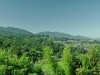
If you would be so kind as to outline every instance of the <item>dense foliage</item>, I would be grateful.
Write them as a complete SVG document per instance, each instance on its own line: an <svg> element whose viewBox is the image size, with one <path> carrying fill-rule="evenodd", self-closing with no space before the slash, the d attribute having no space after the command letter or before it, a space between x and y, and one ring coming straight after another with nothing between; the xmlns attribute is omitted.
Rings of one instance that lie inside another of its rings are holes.
<svg viewBox="0 0 100 75"><path fill-rule="evenodd" d="M61 38L45 36L41 35L25 34L20 34L14 33L16 35L13 35L13 33L10 33L9 32L9 36L0 35L0 75L100 75L100 41L90 40L81 40L77 39L77 40L65 38Z"/></svg>
<svg viewBox="0 0 100 75"><path fill-rule="evenodd" d="M0 75L90 75L88 74L94 75L98 75L100 74L99 69L100 71L100 58L99 60L100 54L100 47L99 45L91 44L87 46L89 46L88 50L86 50L77 45L77 46L72 45L74 44L67 44L65 45L61 43L56 42L52 42L56 39L46 36L35 36L22 38L12 37L14 38L0 36Z"/></svg>

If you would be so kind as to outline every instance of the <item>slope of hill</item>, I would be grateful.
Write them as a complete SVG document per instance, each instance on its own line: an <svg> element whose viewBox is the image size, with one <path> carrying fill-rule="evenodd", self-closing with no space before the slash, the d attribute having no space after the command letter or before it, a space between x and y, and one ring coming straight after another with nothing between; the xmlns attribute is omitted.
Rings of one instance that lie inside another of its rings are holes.
<svg viewBox="0 0 100 75"><path fill-rule="evenodd" d="M74 36L69 34L57 32L52 32L46 31L44 32L40 32L36 34L41 35L45 35L57 37L69 38L72 39L90 39L92 38L81 36L77 35L79 36Z"/></svg>
<svg viewBox="0 0 100 75"><path fill-rule="evenodd" d="M22 29L11 27L0 27L0 35L5 36L9 36L7 37L11 36L9 37L13 36L24 35L32 35L34 34L28 31L23 29Z"/></svg>

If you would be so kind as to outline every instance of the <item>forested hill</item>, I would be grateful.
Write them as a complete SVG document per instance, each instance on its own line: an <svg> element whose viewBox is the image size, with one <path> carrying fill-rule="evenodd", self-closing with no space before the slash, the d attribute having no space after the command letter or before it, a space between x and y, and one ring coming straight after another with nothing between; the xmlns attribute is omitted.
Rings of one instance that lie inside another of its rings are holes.
<svg viewBox="0 0 100 75"><path fill-rule="evenodd" d="M89 37L79 36L81 35L75 36L69 34L57 32L52 32L46 31L44 32L40 32L36 34L41 35L45 35L57 37L69 38L74 39L91 39Z"/></svg>
<svg viewBox="0 0 100 75"><path fill-rule="evenodd" d="M31 36L32 35L34 34L26 30L17 28L11 27L1 27L0 25L0 35L10 37L15 36L13 37L17 36L16 37L27 35Z"/></svg>
<svg viewBox="0 0 100 75"><path fill-rule="evenodd" d="M57 32L52 32L48 31L44 32L40 32L36 34L32 35L34 34L26 30L12 27L1 27L0 25L0 34L1 36L12 37L22 37L20 38L25 37L30 37L36 35L34 36L39 35L44 35L57 37L60 38L58 37L63 38L61 37L65 38L76 39L91 39L89 37L79 36L74 36L69 34Z"/></svg>

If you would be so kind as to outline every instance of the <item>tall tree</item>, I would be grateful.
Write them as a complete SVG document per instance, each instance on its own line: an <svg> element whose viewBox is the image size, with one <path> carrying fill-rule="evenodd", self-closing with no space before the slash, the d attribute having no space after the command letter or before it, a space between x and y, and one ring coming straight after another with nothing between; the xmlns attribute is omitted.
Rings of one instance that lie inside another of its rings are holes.
<svg viewBox="0 0 100 75"><path fill-rule="evenodd" d="M44 74L47 75L59 75L63 74L64 75L62 70L61 69L59 65L58 67L58 64L55 60L53 54L53 49L48 46L47 45L44 49L44 57L43 55L45 64L44 67L45 65L44 70L45 70Z"/></svg>
<svg viewBox="0 0 100 75"><path fill-rule="evenodd" d="M70 52L70 46L65 46L65 47L62 53L62 61L64 68L64 70L66 75L72 75L73 70L72 66L73 64L72 60L72 56Z"/></svg>

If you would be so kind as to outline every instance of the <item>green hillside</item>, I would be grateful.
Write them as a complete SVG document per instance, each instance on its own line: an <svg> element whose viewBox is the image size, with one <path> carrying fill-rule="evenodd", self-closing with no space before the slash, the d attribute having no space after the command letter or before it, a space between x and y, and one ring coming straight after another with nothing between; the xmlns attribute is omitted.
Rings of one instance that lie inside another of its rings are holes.
<svg viewBox="0 0 100 75"><path fill-rule="evenodd" d="M16 37L14 36L19 37L23 36L21 37L23 37L27 35L28 36L30 36L34 34L26 30L12 27L0 27L0 35L8 37Z"/></svg>

